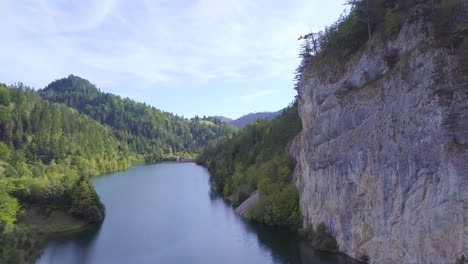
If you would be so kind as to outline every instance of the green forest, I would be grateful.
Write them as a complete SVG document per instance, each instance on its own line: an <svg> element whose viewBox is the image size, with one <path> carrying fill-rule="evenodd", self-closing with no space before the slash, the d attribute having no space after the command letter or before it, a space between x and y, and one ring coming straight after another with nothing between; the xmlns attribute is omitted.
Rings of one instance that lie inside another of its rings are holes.
<svg viewBox="0 0 468 264"><path fill-rule="evenodd" d="M32 206L44 210L60 210L65 211L86 222L100 222L104 216L104 208L89 182L89 178L101 174L127 169L131 163L126 142L120 142L113 135L112 130L64 105L49 102L41 98L35 91L22 85L11 87L0 85L0 223L3 234L0 249L0 260L15 263L20 258L19 243L31 244L34 234L28 231L26 226L20 223Z"/></svg>
<svg viewBox="0 0 468 264"><path fill-rule="evenodd" d="M119 96L102 92L88 81L76 76L71 75L68 77L54 81L45 88L38 92L43 98L52 102L62 103L75 109L101 123L111 127L116 138L120 141L127 142L130 153L146 162L155 162L177 156L194 157L194 153L199 153L205 145L218 138L237 132L236 128L213 118L200 118L196 117L189 120L157 109L142 103L136 102L127 98L123 99Z"/></svg>
<svg viewBox="0 0 468 264"><path fill-rule="evenodd" d="M0 85L0 263L14 263L26 261L31 257L27 252L35 242L41 231L33 229L28 223L33 212L62 212L85 223L101 222L105 215L105 209L90 182L91 177L128 169L133 164L156 162L180 155L186 157L194 157L204 145L223 137L235 133L238 129L212 118L201 118L185 119L130 100L101 92L87 81L71 74L70 77L53 82L44 90L36 91L21 84L13 86Z"/></svg>
<svg viewBox="0 0 468 264"><path fill-rule="evenodd" d="M302 217L299 208L299 197L297 189L292 183L292 171L296 162L287 154L286 145L301 131L301 123L297 108L297 101L283 111L282 115L271 121L259 121L244 128L240 133L225 138L208 146L202 154L198 157L197 162L208 167L213 177L213 185L222 192L222 194L236 205L238 205L248 198L254 190L259 190L259 201L248 212L248 218L266 224L276 226L285 226L296 229L300 226Z"/></svg>

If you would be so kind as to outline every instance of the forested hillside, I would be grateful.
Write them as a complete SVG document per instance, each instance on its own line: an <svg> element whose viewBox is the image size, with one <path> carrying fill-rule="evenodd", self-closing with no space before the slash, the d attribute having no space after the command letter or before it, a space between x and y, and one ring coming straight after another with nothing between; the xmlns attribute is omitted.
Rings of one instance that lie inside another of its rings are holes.
<svg viewBox="0 0 468 264"><path fill-rule="evenodd" d="M301 123L297 111L297 102L284 110L280 116L272 121L259 121L246 127L239 133L232 137L227 138L206 148L204 152L198 157L198 162L207 166L212 174L213 178L213 185L222 192L224 196L237 205L241 203L251 195L255 190L259 190L259 201L248 211L248 218L271 225L289 226L295 228L299 226L301 221L297 189L290 181L295 162L287 155L286 148L287 144L301 131Z"/></svg>
<svg viewBox="0 0 468 264"><path fill-rule="evenodd" d="M228 123L237 127L241 129L247 126L248 125L253 123L259 120L263 120L270 121L275 118L282 113L282 110L275 112L264 112L252 113L244 115L237 119L229 121Z"/></svg>
<svg viewBox="0 0 468 264"><path fill-rule="evenodd" d="M52 103L42 99L36 92L24 86L12 87L0 85L0 263L18 263L28 258L21 253L21 249L30 249L36 233L23 223L30 209L35 208L42 212L59 210L85 222L98 222L104 217L104 208L94 190L88 181L88 177L125 169L130 165L131 155L128 150L127 144L116 139L111 129L72 109L60 104Z"/></svg>
<svg viewBox="0 0 468 264"><path fill-rule="evenodd" d="M63 103L96 120L113 128L117 138L128 143L129 149L132 153L141 154L147 162L152 162L177 155L192 156L196 153L200 152L205 145L218 138L235 132L236 128L212 118L194 118L189 120L170 113L164 112L153 107L111 94L102 92L88 81L76 76L70 75L69 77L57 80L48 85L45 89L39 91L40 95L49 101Z"/></svg>

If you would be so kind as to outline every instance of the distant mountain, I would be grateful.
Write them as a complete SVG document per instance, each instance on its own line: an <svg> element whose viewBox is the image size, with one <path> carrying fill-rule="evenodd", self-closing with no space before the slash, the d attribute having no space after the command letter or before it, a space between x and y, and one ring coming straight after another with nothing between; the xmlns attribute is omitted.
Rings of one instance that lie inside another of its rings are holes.
<svg viewBox="0 0 468 264"><path fill-rule="evenodd" d="M275 118L281 114L283 110L280 110L276 112L265 112L251 113L243 116L237 119L231 121L230 124L242 129L243 128L249 124L256 122L258 120L271 120Z"/></svg>
<svg viewBox="0 0 468 264"><path fill-rule="evenodd" d="M212 118L217 119L223 122L228 123L230 123L235 120L222 116L212 116Z"/></svg>

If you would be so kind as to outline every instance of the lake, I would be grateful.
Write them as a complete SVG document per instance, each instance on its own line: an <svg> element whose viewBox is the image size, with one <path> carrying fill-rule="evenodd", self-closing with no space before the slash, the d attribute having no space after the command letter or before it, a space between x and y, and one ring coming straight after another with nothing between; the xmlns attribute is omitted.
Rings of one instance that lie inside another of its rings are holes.
<svg viewBox="0 0 468 264"><path fill-rule="evenodd" d="M204 168L192 163L163 163L155 165L133 167L127 171L97 178L92 182L106 207L106 217L104 222L97 226L91 226L81 231L66 235L47 242L42 255L35 263L40 264L56 264L148 263L269 263L354 264L358 262L341 255L323 253L312 250L294 233L287 230L250 223L237 216L231 206L225 202L219 194L211 192L209 186L209 172Z"/></svg>

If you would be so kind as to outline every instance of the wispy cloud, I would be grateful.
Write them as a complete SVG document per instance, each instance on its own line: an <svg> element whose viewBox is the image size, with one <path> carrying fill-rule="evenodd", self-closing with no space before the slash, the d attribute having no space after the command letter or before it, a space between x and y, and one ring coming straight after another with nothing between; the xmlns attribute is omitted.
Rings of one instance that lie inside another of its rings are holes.
<svg viewBox="0 0 468 264"><path fill-rule="evenodd" d="M20 68L42 68L35 75L57 75L56 68L84 72L105 71L112 75L127 74L144 79L151 83L181 79L181 75L193 80L207 81L216 78L260 78L273 75L291 76L292 72L297 61L297 46L296 37L308 31L308 22L317 12L318 1L293 0L289 1L243 0L156 1L148 0L131 1L115 0L82 0L78 1L34 0L25 1L5 0L0 3L0 13L3 19L0 31L5 38L2 44L1 59ZM52 64L44 69L43 64Z"/></svg>
<svg viewBox="0 0 468 264"><path fill-rule="evenodd" d="M212 83L223 81L231 86L246 87L253 82L263 82L263 86L271 87L286 80L292 82L292 74L298 62L297 53L297 37L307 31L320 29L335 19L341 11L344 0L323 1L319 0L115 0L1 0L0 5L0 34L2 38L0 45L0 81L9 82L21 81L39 88L44 86L53 79L73 73L88 78L101 87L111 87L118 90L136 86L140 89L152 90L158 87L181 87L188 84L208 89L223 88L213 87ZM242 96L247 91L240 89L237 97L253 98Z"/></svg>

